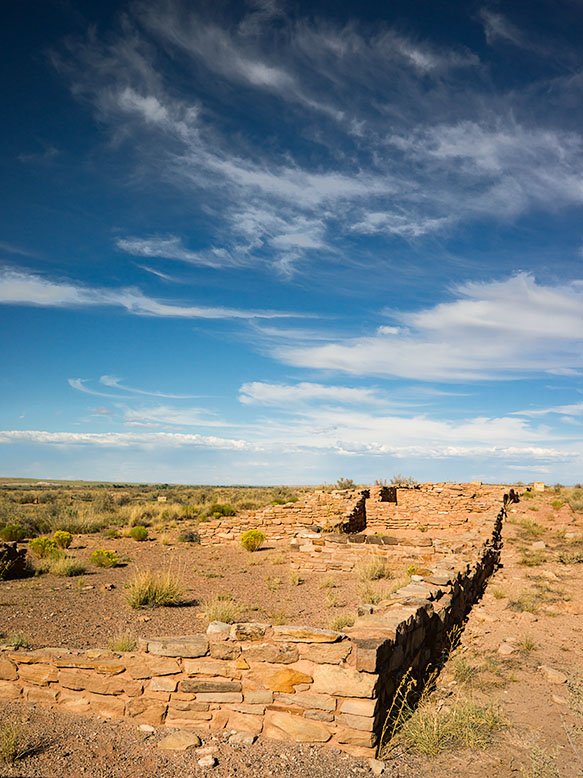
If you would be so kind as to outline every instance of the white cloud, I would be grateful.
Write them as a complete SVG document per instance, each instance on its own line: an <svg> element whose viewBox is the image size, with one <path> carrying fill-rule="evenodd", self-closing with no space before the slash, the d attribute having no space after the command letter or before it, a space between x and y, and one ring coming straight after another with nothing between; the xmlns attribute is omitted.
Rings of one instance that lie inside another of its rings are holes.
<svg viewBox="0 0 583 778"><path fill-rule="evenodd" d="M196 265L219 268L224 266L237 264L233 257L226 251L222 249L211 249L203 251L192 251L183 246L181 238L174 235L164 236L157 236L146 238L138 238L134 237L116 240L116 246L125 252L135 256L139 256L151 258L161 258L177 260ZM154 272L164 278L169 278L155 271L148 269L149 272Z"/></svg>
<svg viewBox="0 0 583 778"><path fill-rule="evenodd" d="M181 305L177 303L165 303L145 295L137 288L124 288L114 289L86 287L63 281L52 281L35 274L3 268L0 272L0 304L67 308L105 306L122 308L133 315L175 318L197 319L264 319L298 317L297 314L281 313L274 311L248 311L222 307Z"/></svg>
<svg viewBox="0 0 583 778"><path fill-rule="evenodd" d="M153 397L172 399L192 399L198 395L183 395L171 394L158 391L149 391L121 384L124 379L110 375L102 375L99 380L100 383L108 387L116 389L120 389L130 394L145 395Z"/></svg>
<svg viewBox="0 0 583 778"><path fill-rule="evenodd" d="M171 448L192 446L213 449L223 449L235 451L258 450L257 447L242 440L226 439L189 433L157 432L146 433L120 432L95 433L87 432L79 433L30 430L2 430L0 434L0 443L6 444L23 443L32 443L42 445L77 446L92 446L100 448L154 448L158 447Z"/></svg>
<svg viewBox="0 0 583 778"><path fill-rule="evenodd" d="M565 369L580 369L583 364L583 282L576 281L556 287L539 285L530 275L522 273L506 281L486 283L469 283L457 288L457 300L413 313L393 313L392 317L407 328L401 332L382 328L373 335L317 346L285 346L275 349L275 355L286 363L307 368L336 370L359 375L396 376L423 380L454 381L489 380L524 376Z"/></svg>
<svg viewBox="0 0 583 778"><path fill-rule="evenodd" d="M241 386L239 392L239 401L246 405L254 405L273 406L286 408L313 402L319 402L349 404L380 404L382 400L375 389L362 389L303 382L292 385L266 383L262 382L248 382Z"/></svg>

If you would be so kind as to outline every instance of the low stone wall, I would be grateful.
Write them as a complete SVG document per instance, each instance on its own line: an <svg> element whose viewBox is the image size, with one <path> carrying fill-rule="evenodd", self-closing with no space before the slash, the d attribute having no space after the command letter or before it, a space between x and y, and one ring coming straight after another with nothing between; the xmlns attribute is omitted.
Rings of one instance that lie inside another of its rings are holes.
<svg viewBox="0 0 583 778"><path fill-rule="evenodd" d="M325 531L337 528L344 532L361 532L366 526L366 498L368 491L363 492L356 490L337 490L332 492L316 491L309 494L299 501L280 505L271 505L259 510L243 512L236 516L201 522L197 527L203 545L216 545L229 541L238 541L242 533L249 529L259 529L265 534L268 541L276 541L294 537L301 529L318 527Z"/></svg>
<svg viewBox="0 0 583 778"><path fill-rule="evenodd" d="M206 635L141 641L140 652L123 654L106 651L75 651L49 648L37 651L17 650L4 646L0 652L0 698L46 703L67 710L178 728L239 730L260 733L271 738L301 742L328 743L360 756L374 756L385 716L399 682L408 670L421 679L429 666L438 662L452 628L460 623L483 590L499 559L501 524L506 511L502 508L470 564L450 555L378 606L364 606L354 626L344 633L301 626L275 626L251 623L233 624L211 623Z"/></svg>

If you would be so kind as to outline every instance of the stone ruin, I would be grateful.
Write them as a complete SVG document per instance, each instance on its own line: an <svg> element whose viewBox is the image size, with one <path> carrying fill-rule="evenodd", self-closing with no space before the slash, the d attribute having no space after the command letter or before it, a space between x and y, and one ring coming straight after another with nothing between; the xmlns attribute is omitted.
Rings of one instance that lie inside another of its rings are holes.
<svg viewBox="0 0 583 778"><path fill-rule="evenodd" d="M406 672L421 682L431 668L437 666L454 628L459 628L499 562L501 531L509 495L503 499L501 487L466 484L424 484L395 489L395 501L388 501L382 487L360 492L314 492L300 502L268 507L237 519L231 517L199 525L203 542L230 542L248 527L261 528L270 539L291 539L295 567L318 570L349 570L362 556L375 555L391 560L396 555L414 560L411 582L376 605L362 606L353 626L341 632L300 625L275 625L264 623L209 624L206 634L142 640L137 653L49 648L33 651L0 646L0 698L49 704L63 710L131 720L150 725L184 729L241 731L303 743L326 743L359 756L374 757L392 699Z"/></svg>

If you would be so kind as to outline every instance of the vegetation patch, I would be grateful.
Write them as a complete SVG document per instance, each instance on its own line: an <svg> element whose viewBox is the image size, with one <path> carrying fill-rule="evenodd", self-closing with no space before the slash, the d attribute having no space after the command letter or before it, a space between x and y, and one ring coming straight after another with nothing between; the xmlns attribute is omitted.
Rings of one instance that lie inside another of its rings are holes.
<svg viewBox="0 0 583 778"><path fill-rule="evenodd" d="M90 557L91 563L97 567L106 568L111 568L115 567L119 564L119 560L115 552L101 549L97 549L92 552Z"/></svg>
<svg viewBox="0 0 583 778"><path fill-rule="evenodd" d="M183 603L184 589L181 577L176 575L169 569L165 571L153 571L149 569L137 570L126 585L126 599L130 607L138 609L143 608L166 607L177 606Z"/></svg>
<svg viewBox="0 0 583 778"><path fill-rule="evenodd" d="M241 535L240 540L241 543L246 550L253 552L259 549L265 540L265 536L264 533L256 529L250 529Z"/></svg>

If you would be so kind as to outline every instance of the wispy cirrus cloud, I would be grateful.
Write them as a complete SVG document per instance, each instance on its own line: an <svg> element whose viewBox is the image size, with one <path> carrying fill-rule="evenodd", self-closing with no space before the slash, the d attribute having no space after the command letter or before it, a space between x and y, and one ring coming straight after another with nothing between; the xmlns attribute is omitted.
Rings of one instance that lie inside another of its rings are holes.
<svg viewBox="0 0 583 778"><path fill-rule="evenodd" d="M257 447L242 440L228 439L189 433L159 432L140 433L134 432L110 432L102 433L80 432L59 432L36 430L2 430L0 434L0 444L32 443L43 445L68 446L90 446L100 448L143 448L166 447L172 448L192 446L213 449L222 449L236 451L257 450Z"/></svg>
<svg viewBox="0 0 583 778"><path fill-rule="evenodd" d="M89 383L89 379L76 378L68 380L69 385L73 388L84 393L97 396L108 397L115 399L126 399L131 396L139 396L144 395L152 397L177 400L190 399L197 397L197 395L185 395L166 393L159 391L150 391L122 384L123 379L109 375L104 375L99 378L99 384L114 390L118 390L123 393L105 392L86 385Z"/></svg>
<svg viewBox="0 0 583 778"><path fill-rule="evenodd" d="M274 350L275 355L285 363L300 367L332 370L361 375L394 376L423 380L449 382L517 378L552 372L580 370L583 366L583 280L555 286L540 285L529 274L521 273L510 279L498 282L465 284L455 290L456 300L415 312L391 312L391 317L398 326L381 327L372 335L321 345L283 346Z"/></svg>
<svg viewBox="0 0 583 778"><path fill-rule="evenodd" d="M206 215L209 237L205 246L190 250L176 234L123 237L117 247L137 256L158 257L211 267L269 264L286 276L318 261L342 258L347 266L354 260L354 236L411 242L451 232L475 220L509 221L539 209L551 211L583 203L583 188L575 173L583 159L579 133L562 130L556 120L562 105L572 105L577 86L570 80L553 84L556 111L544 112L536 89L510 92L495 86L478 54L463 46L440 46L387 25L342 24L290 14L274 6L244 5L236 19L219 8L203 11L186 3L168 2L135 4L119 30L106 39L93 34L54 59L71 80L74 92L92 103L100 120L107 122L118 143L139 138L140 158L136 162L157 183L177 189ZM490 39L518 39L519 31L500 15L486 9L481 15ZM250 132L233 134L229 118L234 109ZM282 134L281 109L298 142L292 144ZM255 137L252 123L258 110L263 114L262 136Z"/></svg>
<svg viewBox="0 0 583 778"><path fill-rule="evenodd" d="M134 315L170 318L199 319L256 319L297 318L300 314L272 311L248 311L218 306L191 305L162 301L149 297L136 288L94 288L66 281L54 281L33 273L11 269L2 269L0 273L0 305L17 305L47 307L74 308L108 307L121 308Z"/></svg>
<svg viewBox="0 0 583 778"><path fill-rule="evenodd" d="M355 388L304 382L293 384L277 384L261 382L249 382L243 384L239 390L239 401L245 405L257 405L295 408L299 404L318 402L364 405L376 405L384 402L377 390L365 388Z"/></svg>

